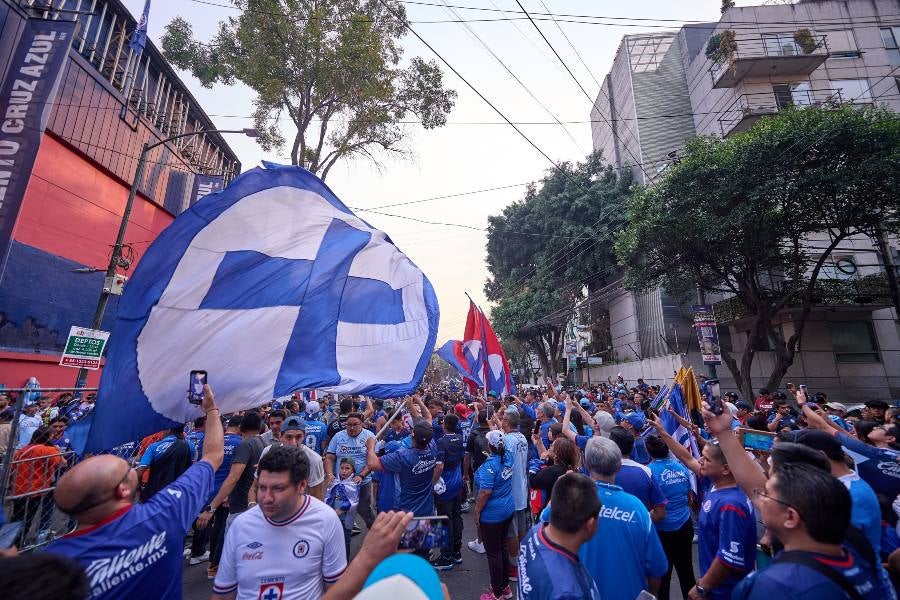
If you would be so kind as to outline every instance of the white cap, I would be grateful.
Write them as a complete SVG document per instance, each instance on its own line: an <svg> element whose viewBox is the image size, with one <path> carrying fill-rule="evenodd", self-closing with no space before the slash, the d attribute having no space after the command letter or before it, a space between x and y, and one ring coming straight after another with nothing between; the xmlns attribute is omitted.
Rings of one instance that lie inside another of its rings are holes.
<svg viewBox="0 0 900 600"><path fill-rule="evenodd" d="M310 414L315 414L320 412L320 406L318 402L313 400L306 403L306 412Z"/></svg>

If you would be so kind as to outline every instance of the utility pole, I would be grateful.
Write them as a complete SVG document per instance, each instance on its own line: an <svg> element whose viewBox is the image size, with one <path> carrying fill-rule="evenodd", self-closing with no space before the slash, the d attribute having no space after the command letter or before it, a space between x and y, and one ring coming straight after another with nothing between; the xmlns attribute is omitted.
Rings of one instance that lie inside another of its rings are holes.
<svg viewBox="0 0 900 600"><path fill-rule="evenodd" d="M879 227L875 230L874 240L883 259L888 283L892 298L895 311L895 319L900 319L900 286L898 286L897 271L888 243L887 237L883 229Z"/></svg>

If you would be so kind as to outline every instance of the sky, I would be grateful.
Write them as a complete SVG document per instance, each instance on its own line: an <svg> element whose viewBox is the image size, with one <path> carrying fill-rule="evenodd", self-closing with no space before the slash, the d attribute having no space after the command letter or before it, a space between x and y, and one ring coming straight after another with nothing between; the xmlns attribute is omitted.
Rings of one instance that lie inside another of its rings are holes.
<svg viewBox="0 0 900 600"><path fill-rule="evenodd" d="M462 337L468 306L466 292L487 311L491 310L482 290L488 276L485 259L487 217L499 214L505 206L523 197L528 182L539 181L552 165L443 64L445 86L456 90L459 97L445 127L429 130L410 125L406 144L411 153L405 159L387 158L379 167L362 159L339 163L329 174L326 182L347 206L365 208L494 188L502 189L383 209L396 217L358 210L358 215L385 232L426 274L437 292L441 315L438 343ZM535 21L590 96L585 95L522 13L507 13L520 20L466 23L528 88L526 92L461 23L414 23L420 21L458 19L443 6L407 5L407 16L415 30L464 77L514 122L552 122L548 124L520 125L520 129L555 162L582 160L591 150L590 110L599 86L610 67L623 35L679 26L662 19L718 21L721 0L674 2L667 0L631 0L627 3L604 0L520 0L527 11L617 17L602 24L558 22L567 39L552 20ZM222 19L238 14L226 0L154 0L149 17L149 36L157 46L167 24L177 15L191 21L197 40L209 41ZM219 129L250 127L254 92L242 84L204 88L186 71L178 73ZM289 163L289 157L265 153L252 139L231 135L226 138L247 170L264 160ZM449 4L518 11L516 0L444 0ZM418 40L408 34L402 41L406 60L412 57L437 58ZM504 17L501 13L455 9L464 20ZM139 15L145 0L124 0L132 14ZM567 126L557 125L544 107ZM409 218L444 223L440 225L426 224ZM565 240L547 240L551 244L565 245ZM425 0L440 5L443 0Z"/></svg>

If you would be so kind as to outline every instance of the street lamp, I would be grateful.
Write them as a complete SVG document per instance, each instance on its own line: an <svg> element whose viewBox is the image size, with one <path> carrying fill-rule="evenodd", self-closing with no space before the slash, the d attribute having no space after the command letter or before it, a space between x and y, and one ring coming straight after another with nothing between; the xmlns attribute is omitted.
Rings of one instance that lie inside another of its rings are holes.
<svg viewBox="0 0 900 600"><path fill-rule="evenodd" d="M235 130L204 130L185 133L170 137L151 144L145 143L142 149L136 171L122 217L116 240L104 280L104 286L102 290L96 307L91 329L99 329L102 321L111 291L107 283L114 278L120 261L122 248L127 225L136 195L145 170L147 156L150 150L177 139L198 135L208 134L239 133L252 138L260 137L258 130L250 128ZM74 388L79 389L84 387L87 376L87 369L80 368Z"/></svg>

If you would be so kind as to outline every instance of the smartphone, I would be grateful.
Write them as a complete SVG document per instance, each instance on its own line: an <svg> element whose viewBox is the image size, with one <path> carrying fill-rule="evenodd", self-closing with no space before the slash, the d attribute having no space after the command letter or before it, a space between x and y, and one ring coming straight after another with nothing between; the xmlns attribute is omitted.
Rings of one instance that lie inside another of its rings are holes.
<svg viewBox="0 0 900 600"><path fill-rule="evenodd" d="M769 452L771 451L775 437L775 433L763 432L739 428L738 431L742 434L744 448L750 450L759 450Z"/></svg>
<svg viewBox="0 0 900 600"><path fill-rule="evenodd" d="M445 516L432 516L430 517L418 517L411 520L401 537L398 549L416 550L445 547L449 546L449 518Z"/></svg>
<svg viewBox="0 0 900 600"><path fill-rule="evenodd" d="M7 549L13 546L21 533L24 525L23 521L15 521L17 522L5 523L0 527L0 549Z"/></svg>
<svg viewBox="0 0 900 600"><path fill-rule="evenodd" d="M808 399L808 387L806 384L802 384L798 387L805 393Z"/></svg>
<svg viewBox="0 0 900 600"><path fill-rule="evenodd" d="M536 421L534 425L534 434L536 435L540 434L541 423L540 421Z"/></svg>
<svg viewBox="0 0 900 600"><path fill-rule="evenodd" d="M208 373L204 370L190 370L189 382L188 401L193 404L200 405L203 399L203 388L208 382Z"/></svg>

